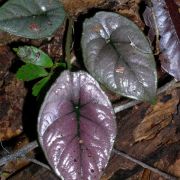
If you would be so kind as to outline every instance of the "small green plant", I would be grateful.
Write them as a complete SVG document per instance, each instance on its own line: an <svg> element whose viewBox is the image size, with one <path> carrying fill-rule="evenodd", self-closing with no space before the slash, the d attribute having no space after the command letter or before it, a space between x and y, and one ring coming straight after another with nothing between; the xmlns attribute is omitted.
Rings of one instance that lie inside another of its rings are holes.
<svg viewBox="0 0 180 180"><path fill-rule="evenodd" d="M16 75L17 78L24 81L30 81L32 80L41 78L32 88L32 93L34 96L38 96L41 90L48 82L53 74L55 69L58 67L66 68L66 64L61 62L57 63L53 63L52 59L46 54L41 50L35 47L31 46L22 46L24 47L14 48L14 50L19 58L25 63L17 72Z"/></svg>
<svg viewBox="0 0 180 180"><path fill-rule="evenodd" d="M156 68L153 54L149 43L142 31L130 20L118 14L111 12L97 12L93 17L86 19L83 25L83 30L81 42L84 63L89 73L81 71L75 72L71 72L71 64L70 59L71 55L73 22L72 18L66 15L62 5L58 0L36 0L32 1L26 0L10 0L0 8L0 29L16 35L28 38L35 39L43 38L51 36L62 23L66 17L68 22L65 49L65 63L59 62L54 63L50 57L38 48L31 46L25 46L14 49L17 55L25 64L17 72L16 77L24 81L39 80L32 88L32 95L37 96L49 81L54 73L57 73L58 66L68 70L63 71L49 90L42 105L38 118L38 126L39 140L45 154L51 166L58 176L64 179L91 179L95 180L100 178L108 162L116 135L116 130L115 115L110 101L105 93L101 90L100 83L117 94L138 100L154 103L156 98L157 80Z"/></svg>

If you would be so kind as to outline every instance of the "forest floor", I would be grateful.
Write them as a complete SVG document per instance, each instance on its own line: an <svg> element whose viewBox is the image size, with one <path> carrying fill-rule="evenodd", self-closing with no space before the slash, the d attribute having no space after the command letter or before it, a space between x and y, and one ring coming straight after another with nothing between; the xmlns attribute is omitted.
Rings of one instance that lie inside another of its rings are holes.
<svg viewBox="0 0 180 180"><path fill-rule="evenodd" d="M32 40L9 35L8 33L0 32L0 180L54 180L58 179L46 164L47 163L41 149L36 142L37 140L37 119L39 106L36 99L31 94L32 83L25 83L17 79L15 75L16 71L22 64L13 51L12 48L24 45L30 45L38 47L47 53L53 60L63 59L63 45L64 41L63 37L65 24L57 30L57 31L50 40ZM122 108L116 115L117 124L118 130L114 148L119 150L140 161L175 177L180 177L180 88L180 84L175 82L170 75L161 69L159 60L157 55L156 60L158 72L158 88L157 103L151 106L149 103L137 102L124 97L120 97L108 91L106 91L115 109ZM145 3L138 0L104 0L80 1L66 0L64 2L66 10L76 19L77 23L75 23L77 30L82 24L82 20L86 13L92 14L100 10L106 10L116 12L127 17L133 21L146 33L148 32L142 19L142 13L145 9ZM156 173L147 167L143 167L125 157L119 155L113 151L109 162L102 177L102 180L122 180L126 179L133 180L160 180L167 179L157 172ZM81 63L73 62L76 66L81 68ZM0 4L4 4L5 0L0 0ZM130 104L129 108L125 106Z"/></svg>

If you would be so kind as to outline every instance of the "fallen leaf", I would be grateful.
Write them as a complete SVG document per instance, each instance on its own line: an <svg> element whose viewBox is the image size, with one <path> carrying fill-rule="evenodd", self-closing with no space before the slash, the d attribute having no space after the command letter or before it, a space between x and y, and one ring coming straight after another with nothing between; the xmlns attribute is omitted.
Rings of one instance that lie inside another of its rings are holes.
<svg viewBox="0 0 180 180"><path fill-rule="evenodd" d="M174 164L169 167L169 171L173 174L178 177L180 177L180 159L177 159Z"/></svg>
<svg viewBox="0 0 180 180"><path fill-rule="evenodd" d="M22 124L22 112L24 100L25 94L26 96L26 91L24 87L24 83L22 81L15 79L17 78L13 75L12 74L8 75L8 79L6 76L5 86L1 87L0 104L0 141L2 141L10 139L15 136L19 135L23 131Z"/></svg>
<svg viewBox="0 0 180 180"><path fill-rule="evenodd" d="M164 95L161 100L161 98L160 98L156 105L155 105L148 109L148 111L145 116L145 117L141 122L136 128L133 132L134 140L136 142L144 140L148 140L155 137L159 131L168 125L169 125L172 120L172 116L177 110L177 106L179 102L179 98L178 98L176 93L173 95Z"/></svg>
<svg viewBox="0 0 180 180"><path fill-rule="evenodd" d="M104 0L75 0L77 1L71 0L60 0L61 3L63 3L65 9L68 13L69 14L72 16L76 16L80 14L79 13L85 12L83 13L87 12L87 10L93 7L94 8L103 3L104 2L106 1Z"/></svg>

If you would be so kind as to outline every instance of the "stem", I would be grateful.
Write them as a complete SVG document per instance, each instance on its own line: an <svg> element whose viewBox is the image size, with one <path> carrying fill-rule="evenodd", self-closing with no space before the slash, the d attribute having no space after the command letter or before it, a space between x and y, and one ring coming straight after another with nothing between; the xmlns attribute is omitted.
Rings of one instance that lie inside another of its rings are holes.
<svg viewBox="0 0 180 180"><path fill-rule="evenodd" d="M71 54L72 42L73 38L72 40L73 31L73 27L74 23L73 19L69 17L68 20L68 27L66 40L65 49L65 56L67 57L65 57L67 64L68 71L69 70L71 70L71 60L70 62L71 58Z"/></svg>

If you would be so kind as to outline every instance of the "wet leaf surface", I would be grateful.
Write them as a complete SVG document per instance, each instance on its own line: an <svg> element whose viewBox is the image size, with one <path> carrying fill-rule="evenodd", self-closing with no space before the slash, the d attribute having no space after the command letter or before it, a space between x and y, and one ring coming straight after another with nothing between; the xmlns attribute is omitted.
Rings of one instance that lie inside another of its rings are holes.
<svg viewBox="0 0 180 180"><path fill-rule="evenodd" d="M116 124L113 109L110 102L95 80L85 72L81 71L73 73L65 70L56 81L49 91L41 108L38 120L38 127L39 139L43 149L50 164L53 168L58 176L62 177L65 179L91 179L98 180L102 174L110 156L111 150L115 139L116 131Z"/></svg>
<svg viewBox="0 0 180 180"><path fill-rule="evenodd" d="M137 26L131 21L124 17L114 13L104 12L99 12L92 18L86 20L83 26L82 46L83 50L83 56L85 65L89 72L99 81L111 90L118 94L139 100L149 101L153 102L155 98L156 92L156 82L157 84L156 69L154 59L150 46L147 40L143 34Z"/></svg>
<svg viewBox="0 0 180 180"><path fill-rule="evenodd" d="M162 68L171 75L175 77L175 79L180 80L180 70L179 72L180 66L180 25L179 21L180 17L180 14L178 10L178 7L173 0L166 0L168 1L162 0L151 0L153 7L149 8L148 6L147 8L144 15L146 25L150 27L150 36L152 41L154 35L156 34L155 31L157 28L160 36L160 47L161 53L160 57ZM155 20L151 17L155 16Z"/></svg>
<svg viewBox="0 0 180 180"><path fill-rule="evenodd" d="M32 1L26 0L11 0L7 2L0 8L0 29L6 32L8 32L15 35L24 37L34 39L44 38L52 35L62 23L64 19L65 13L63 8L59 2L58 0L48 1L50 0L36 0Z"/></svg>

